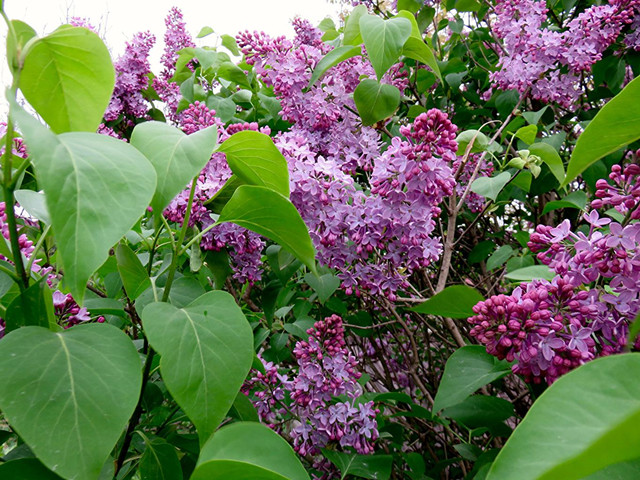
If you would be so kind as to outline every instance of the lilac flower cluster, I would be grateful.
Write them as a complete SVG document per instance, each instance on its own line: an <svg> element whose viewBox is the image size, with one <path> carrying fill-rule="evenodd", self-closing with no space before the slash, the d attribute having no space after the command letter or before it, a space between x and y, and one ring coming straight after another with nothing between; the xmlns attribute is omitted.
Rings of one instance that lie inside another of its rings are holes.
<svg viewBox="0 0 640 480"><path fill-rule="evenodd" d="M63 325L65 329L84 322L92 320L91 316L87 309L78 305L70 294L64 294L57 289L53 294L53 298L54 312L58 319L58 322ZM94 319L98 323L102 323L106 320L103 316L99 316Z"/></svg>
<svg viewBox="0 0 640 480"><path fill-rule="evenodd" d="M145 118L149 107L141 92L148 88L148 76L150 72L149 53L155 42L155 36L148 32L138 32L131 41L127 42L124 54L118 58L114 65L117 75L113 94L104 116L107 122L117 121L121 116L129 117L133 119Z"/></svg>
<svg viewBox="0 0 640 480"><path fill-rule="evenodd" d="M602 53L615 42L625 26L631 22L638 8L637 0L612 0L606 5L593 5L568 23L562 31L543 26L547 21L547 8L544 0L499 0L495 8L496 18L493 31L503 42L499 63L500 69L490 75L495 85L504 90L515 89L522 93L529 92L533 98L548 102L555 102L566 108L571 108L580 98L582 90L580 84L581 76L589 71L592 65L602 58Z"/></svg>
<svg viewBox="0 0 640 480"><path fill-rule="evenodd" d="M470 333L487 347L487 352L500 358L518 362L513 367L514 372L522 374L527 381L552 383L557 377L593 358L620 352L626 344L630 324L640 310L640 223L621 224L600 216L595 209L583 217L589 226L588 231L572 232L570 222L566 220L556 227L540 225L530 237L529 247L541 263L549 266L556 276L552 281L538 280L523 284L510 295L496 295L474 307L475 315L468 320L473 327ZM600 199L594 200L593 205L598 208L611 204L633 215L636 203L632 188L624 193L617 189L612 193L600 182ZM623 176L620 168L614 168L611 178L621 185L630 186L640 170L635 166L626 168Z"/></svg>
<svg viewBox="0 0 640 480"><path fill-rule="evenodd" d="M278 368L269 362L265 366L266 374L258 372L243 387L244 392L254 397L254 402L261 417L278 431L286 431L293 441L295 450L302 455L318 455L321 449L332 443L345 447L351 447L361 454L373 453L373 443L378 437L377 425L375 419L377 412L372 402L357 402L363 391L357 382L361 375L357 370L358 363L346 347L341 316L333 315L315 323L313 328L308 330L309 340L297 342L293 351L298 365L298 371L292 380L278 373Z"/></svg>
<svg viewBox="0 0 640 480"><path fill-rule="evenodd" d="M628 164L624 169L619 165L613 165L609 178L613 181L613 185L609 184L606 180L601 179L596 182L596 199L591 202L591 207L599 209L609 206L614 208L623 215L629 215L630 218L636 220L640 219L640 210L638 206L640 203L640 184L638 183L640 175L640 167L636 164Z"/></svg>
<svg viewBox="0 0 640 480"><path fill-rule="evenodd" d="M165 20L166 31L164 37L165 48L161 60L164 68L160 75L153 79L153 86L159 96L165 104L168 117L173 121L178 121L177 111L178 103L181 97L179 85L171 80L175 72L178 56L178 52L184 48L196 46L187 30L182 13L177 7L173 7Z"/></svg>

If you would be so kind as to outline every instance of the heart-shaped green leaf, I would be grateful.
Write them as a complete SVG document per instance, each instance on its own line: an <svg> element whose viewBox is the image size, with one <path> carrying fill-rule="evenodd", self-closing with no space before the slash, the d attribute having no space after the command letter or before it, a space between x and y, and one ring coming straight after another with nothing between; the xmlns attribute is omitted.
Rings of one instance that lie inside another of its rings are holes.
<svg viewBox="0 0 640 480"><path fill-rule="evenodd" d="M185 187L204 167L210 159L217 142L217 128L212 126L189 135L170 125L160 122L144 122L136 126L131 136L131 144L147 157L155 169L157 176L157 183L156 190L151 203L157 221L160 221L159 215L175 196L182 191Z"/></svg>
<svg viewBox="0 0 640 480"><path fill-rule="evenodd" d="M400 54L405 43L411 34L412 28L411 22L407 19L402 17L398 17L386 20L374 15L363 15L359 21L360 30L368 55L377 77L379 81L385 73L392 65L398 61Z"/></svg>
<svg viewBox="0 0 640 480"><path fill-rule="evenodd" d="M231 295L221 291L207 292L182 310L166 303L153 303L146 306L142 312L143 326L151 345L161 355L160 368L164 382L174 398L197 428L201 445L212 435L233 403L253 361L253 335L247 320Z"/></svg>
<svg viewBox="0 0 640 480"><path fill-rule="evenodd" d="M333 274L329 273L319 276L317 276L311 273L307 273L304 278L305 282L317 293L319 301L323 303L337 290L341 283L339 278Z"/></svg>
<svg viewBox="0 0 640 480"><path fill-rule="evenodd" d="M269 188L256 186L245 185L239 186L220 214L218 223L231 222L253 231L278 243L289 250L315 273L315 251L307 228L294 205L284 196Z"/></svg>
<svg viewBox="0 0 640 480"><path fill-rule="evenodd" d="M97 479L105 462L127 423L137 403L142 380L140 359L133 344L124 333L112 326L104 324L86 324L56 333L40 327L24 327L8 334L0 343L0 375L3 385L0 391L0 407L9 422L46 466L66 479L89 480Z"/></svg>
<svg viewBox="0 0 640 480"><path fill-rule="evenodd" d="M272 430L262 424L253 422L238 422L220 429L202 448L196 469L191 480L309 480L309 476L289 444Z"/></svg>
<svg viewBox="0 0 640 480"><path fill-rule="evenodd" d="M372 79L363 79L354 91L354 100L363 124L367 126L372 125L391 116L399 106L401 95L399 90L394 85L382 84Z"/></svg>
<svg viewBox="0 0 640 480"><path fill-rule="evenodd" d="M64 271L65 281L78 304L82 302L88 278L107 260L109 250L135 223L144 212L155 190L156 174L148 160L131 145L108 136L83 132L55 135L13 102L11 109L12 113L19 123L34 162L38 181L45 193L46 202Z"/></svg>
<svg viewBox="0 0 640 480"><path fill-rule="evenodd" d="M637 459L640 448L640 383L636 380L640 374L640 353L603 357L589 362L560 378L544 392L534 404L498 455L488 475L489 480L514 479L523 480L536 479L579 480L612 464Z"/></svg>
<svg viewBox="0 0 640 480"><path fill-rule="evenodd" d="M493 177L481 177L476 179L471 186L471 191L478 194L495 201L498 195L511 178L511 174L507 172L503 172Z"/></svg>
<svg viewBox="0 0 640 480"><path fill-rule="evenodd" d="M270 137L260 132L246 130L234 134L219 146L218 151L225 153L228 165L235 175L246 184L267 187L287 197L289 196L289 177L286 159L273 143Z"/></svg>
<svg viewBox="0 0 640 480"><path fill-rule="evenodd" d="M24 66L20 76L19 86L25 97L48 124L54 132L83 131L95 132L109 103L115 82L115 72L108 49L98 35L85 28L66 25L60 27L52 33L35 41L28 50L24 60Z"/></svg>
<svg viewBox="0 0 640 480"><path fill-rule="evenodd" d="M447 361L439 387L434 401L433 412L438 412L444 408L455 405L463 401L477 390L487 384L510 373L511 369L507 362L497 360L494 356L488 354L483 346L475 345L469 345L460 348L453 353Z"/></svg>

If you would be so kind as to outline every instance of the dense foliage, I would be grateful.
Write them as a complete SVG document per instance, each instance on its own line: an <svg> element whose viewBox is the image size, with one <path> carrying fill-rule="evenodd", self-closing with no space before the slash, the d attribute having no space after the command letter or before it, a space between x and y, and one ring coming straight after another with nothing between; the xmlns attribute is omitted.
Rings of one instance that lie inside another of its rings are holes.
<svg viewBox="0 0 640 480"><path fill-rule="evenodd" d="M115 62L87 19L75 19L41 39L25 22L8 19L7 58L14 80L7 93L11 110L2 130L2 201L0 205L0 413L0 479L245 479L288 480L350 478L386 479L639 478L640 363L637 315L640 311L640 149L640 82L640 3L634 0L544 2L539 0L352 2L338 22L326 18L318 27L296 17L293 39L243 31L236 38L204 28L192 38L177 7L167 14L161 72L152 73L149 59L157 40L149 31L136 34Z"/></svg>

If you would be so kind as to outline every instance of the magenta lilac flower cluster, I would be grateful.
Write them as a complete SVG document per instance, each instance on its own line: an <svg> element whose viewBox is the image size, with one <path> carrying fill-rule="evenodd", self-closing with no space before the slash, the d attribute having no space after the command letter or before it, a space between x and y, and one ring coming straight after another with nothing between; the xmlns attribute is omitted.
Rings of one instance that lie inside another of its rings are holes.
<svg viewBox="0 0 640 480"><path fill-rule="evenodd" d="M111 100L103 118L108 122L113 122L122 117L133 119L145 118L149 107L141 92L148 88L148 76L150 72L149 55L151 49L155 43L155 36L148 32L138 32L131 41L127 42L125 51L114 64L116 72L116 81Z"/></svg>
<svg viewBox="0 0 640 480"><path fill-rule="evenodd" d="M555 102L566 108L573 107L583 93L580 83L583 74L588 73L594 63L602 58L602 53L616 41L625 26L629 25L638 11L638 0L611 0L608 4L591 6L566 24L562 30L553 29L547 26L547 6L544 0L499 0L495 8L496 18L493 31L503 42L499 63L500 69L490 75L494 84L504 90L515 89L522 93L529 92L532 97L547 102Z"/></svg>
<svg viewBox="0 0 640 480"><path fill-rule="evenodd" d="M377 412L372 402L358 402L362 390L357 381L361 375L357 370L358 363L346 347L341 316L333 315L315 323L313 328L308 330L309 340L297 342L294 350L299 372L291 379L278 373L278 368L269 362L265 366L266 374L258 372L245 384L243 391L253 397L257 409L262 418L278 431L286 431L292 440L296 451L302 455L318 455L321 449L330 444L353 448L357 453L368 454L373 452L373 442L379 437L375 417Z"/></svg>
<svg viewBox="0 0 640 480"><path fill-rule="evenodd" d="M589 228L573 232L568 219L556 227L540 225L530 237L529 247L541 263L549 266L556 276L552 281L538 280L521 285L510 295L497 295L473 307L476 315L470 318L471 334L487 347L487 352L516 363L512 369L530 381L551 383L560 375L595 357L617 353L625 347L630 324L640 310L640 223L619 223L600 216L595 208L583 217ZM640 171L635 165L624 168L614 167L611 177L619 186L611 191L601 182L598 188L600 198L593 202L596 207L613 205L631 218L637 203L633 191L634 180Z"/></svg>
<svg viewBox="0 0 640 480"><path fill-rule="evenodd" d="M179 85L171 80L175 72L178 56L178 52L184 48L196 46L186 28L182 13L177 7L173 7L165 20L166 31L164 37L165 46L161 61L164 68L160 75L153 79L153 86L156 91L166 106L167 117L173 121L178 121L177 107L181 97Z"/></svg>
<svg viewBox="0 0 640 480"><path fill-rule="evenodd" d="M57 289L53 294L53 302L55 315L58 317L58 321L66 329L78 324L92 320L91 316L87 309L78 305L70 294L64 294ZM94 319L98 323L102 323L106 320L103 316L99 316Z"/></svg>
<svg viewBox="0 0 640 480"><path fill-rule="evenodd" d="M591 202L591 207L599 209L606 207L610 207L614 208L623 215L628 215L631 219L636 220L640 219L640 210L638 206L640 202L640 184L638 183L640 175L640 167L636 164L629 164L623 168L619 165L614 165L609 176L613 184L608 183L605 179L601 179L596 182L596 199Z"/></svg>

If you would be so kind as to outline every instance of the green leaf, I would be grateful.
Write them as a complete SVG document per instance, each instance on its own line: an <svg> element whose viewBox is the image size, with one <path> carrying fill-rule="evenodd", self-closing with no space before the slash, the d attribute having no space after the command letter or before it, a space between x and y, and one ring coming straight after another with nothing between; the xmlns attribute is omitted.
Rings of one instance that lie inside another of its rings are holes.
<svg viewBox="0 0 640 480"><path fill-rule="evenodd" d="M436 57L430 47L420 38L410 37L403 46L402 53L405 56L416 60L430 67L431 69L438 79L442 80L441 73L437 63Z"/></svg>
<svg viewBox="0 0 640 480"><path fill-rule="evenodd" d="M345 479L348 475L352 475L361 478L377 480L386 480L390 478L393 460L392 455L364 455L345 453L333 450L323 449L322 454L339 469L341 473L341 479Z"/></svg>
<svg viewBox="0 0 640 480"><path fill-rule="evenodd" d="M423 6L423 2L416 0L398 0L397 5L397 9L400 11L404 10L410 12L414 14Z"/></svg>
<svg viewBox="0 0 640 480"><path fill-rule="evenodd" d="M341 282L339 278L333 274L329 273L319 276L317 276L312 273L307 273L304 277L305 282L317 293L319 302L323 303L337 290Z"/></svg>
<svg viewBox="0 0 640 480"><path fill-rule="evenodd" d="M63 25L52 33L35 41L28 50L20 77L19 87L28 101L56 133L72 131L84 131L95 132L109 103L115 82L115 72L108 50L98 35L85 28Z"/></svg>
<svg viewBox="0 0 640 480"><path fill-rule="evenodd" d="M512 247L508 245L503 245L496 250L488 259L486 263L486 267L488 271L490 271L501 266L515 253Z"/></svg>
<svg viewBox="0 0 640 480"><path fill-rule="evenodd" d="M545 479L569 480L582 478L612 464L637 459L640 448L640 385L637 381L640 370L640 354L634 353L600 358L586 363L575 370L561 377L538 398L498 455L488 475L488 480L514 479L522 480Z"/></svg>
<svg viewBox="0 0 640 480"><path fill-rule="evenodd" d="M205 202L208 209L215 213L219 214L235 192L238 187L246 184L235 175L232 175L214 195L211 199Z"/></svg>
<svg viewBox="0 0 640 480"><path fill-rule="evenodd" d="M332 30L336 30L336 26L333 20L329 17L325 17L320 23L317 28L323 32L331 31Z"/></svg>
<svg viewBox="0 0 640 480"><path fill-rule="evenodd" d="M582 191L575 191L566 196L560 200L548 202L545 206L542 212L542 215L550 211L562 208L572 208L581 210L585 209L587 201L587 195Z"/></svg>
<svg viewBox="0 0 640 480"><path fill-rule="evenodd" d="M229 412L229 416L233 417L240 421L261 422L257 411L250 399L243 393L239 392Z"/></svg>
<svg viewBox="0 0 640 480"><path fill-rule="evenodd" d="M529 145L528 149L531 155L538 155L547 165L558 182L562 182L565 174L562 160L557 151L550 144L540 142Z"/></svg>
<svg viewBox="0 0 640 480"><path fill-rule="evenodd" d="M233 36L224 33L221 37L222 45L234 55L237 56L241 56L242 54L238 47L236 40Z"/></svg>
<svg viewBox="0 0 640 480"><path fill-rule="evenodd" d="M441 414L446 417L451 418L471 429L483 427L489 427L498 424L515 415L514 406L508 401L501 398L482 395L472 395L460 403L444 409Z"/></svg>
<svg viewBox="0 0 640 480"><path fill-rule="evenodd" d="M151 281L147 272L137 255L125 244L120 243L116 249L117 268L121 278L128 297L133 300L139 297L145 290L151 286Z"/></svg>
<svg viewBox="0 0 640 480"><path fill-rule="evenodd" d="M319 78L331 68L341 62L357 55L361 54L361 50L360 46L347 46L338 47L331 51L320 60L317 64L309 81L308 86L309 87L313 86Z"/></svg>
<svg viewBox="0 0 640 480"><path fill-rule="evenodd" d="M372 125L391 116L395 112L399 105L401 97L401 93L398 88L392 85L382 84L372 79L363 79L354 91L354 100L363 124L366 126Z"/></svg>
<svg viewBox="0 0 640 480"><path fill-rule="evenodd" d="M627 145L640 138L640 111L638 107L640 103L640 78L635 78L617 95L606 104L596 115L587 126L584 131L579 137L570 159L566 177L562 183L563 188L587 168L601 158Z"/></svg>
<svg viewBox="0 0 640 480"><path fill-rule="evenodd" d="M161 355L160 370L168 390L197 428L201 445L213 434L231 406L251 366L253 358L253 338L250 326L232 296L222 291L212 291L203 295L182 310L166 303L153 303L146 306L142 313L143 326L152 347Z"/></svg>
<svg viewBox="0 0 640 480"><path fill-rule="evenodd" d="M546 106L536 112L524 112L522 113L522 117L531 125L537 125L543 115L549 107L547 106Z"/></svg>
<svg viewBox="0 0 640 480"><path fill-rule="evenodd" d="M346 19L343 34L343 45L351 45L358 46L363 43L362 37L360 31L360 27L359 22L362 17L367 14L368 11L366 5L359 5L354 8Z"/></svg>
<svg viewBox="0 0 640 480"><path fill-rule="evenodd" d="M475 345L469 345L458 349L447 360L441 381L434 401L433 412L438 412L443 409L460 403L480 388L506 375L511 372L509 363L497 360L494 356L487 353L483 346Z"/></svg>
<svg viewBox="0 0 640 480"><path fill-rule="evenodd" d="M197 35L196 38L202 38L214 33L214 31L211 27L207 26L204 26Z"/></svg>
<svg viewBox="0 0 640 480"><path fill-rule="evenodd" d="M584 478L583 480L627 480L640 478L640 459L636 459L628 462L623 462L608 466L606 468Z"/></svg>
<svg viewBox="0 0 640 480"><path fill-rule="evenodd" d="M515 132L515 136L524 142L528 145L534 144L538 131L536 125L527 125L529 126L522 127Z"/></svg>
<svg viewBox="0 0 640 480"><path fill-rule="evenodd" d="M259 423L251 422L238 422L220 429L203 447L191 480L309 480L309 476L289 444L269 428Z"/></svg>
<svg viewBox="0 0 640 480"><path fill-rule="evenodd" d="M16 190L14 193L16 199L22 208L30 215L36 218L49 226L51 222L49 213L46 204L45 194L31 190Z"/></svg>
<svg viewBox="0 0 640 480"><path fill-rule="evenodd" d="M7 307L4 317L7 331L11 331L24 326L38 326L46 328L55 325L54 310L52 299L52 293L46 281L46 277L43 277L37 282L29 286L29 288L15 297Z"/></svg>
<svg viewBox="0 0 640 480"><path fill-rule="evenodd" d="M64 268L64 279L76 301L82 305L87 280L107 259L109 250L136 222L148 206L156 184L156 174L148 160L129 144L108 136L83 132L55 135L13 102L11 109L20 126L31 153L38 180L44 191L54 233L57 241L58 253Z"/></svg>
<svg viewBox="0 0 640 480"><path fill-rule="evenodd" d="M183 475L182 470L175 447L174 447L161 438L157 438L150 439L140 432L137 432L142 436L145 443L145 449L140 459L139 470L141 480L183 480Z"/></svg>
<svg viewBox="0 0 640 480"><path fill-rule="evenodd" d="M49 470L40 462L35 458L21 458L14 460L0 463L0 478L11 480L59 480L62 478Z"/></svg>
<svg viewBox="0 0 640 480"><path fill-rule="evenodd" d="M221 212L218 223L230 222L251 230L272 240L286 248L315 273L315 251L307 228L295 207L286 197L266 187L244 185L237 188L232 197Z"/></svg>
<svg viewBox="0 0 640 480"><path fill-rule="evenodd" d="M219 146L217 151L225 153L228 164L234 174L242 181L247 184L267 187L287 197L289 196L289 179L287 161L268 135L258 132L246 130L234 134Z"/></svg>
<svg viewBox="0 0 640 480"><path fill-rule="evenodd" d="M489 145L489 139L484 134L477 130L472 129L470 130L466 130L462 132L456 137L456 141L458 144L458 149L457 154L461 156L465 154L469 144L473 143L469 153L478 153L486 150Z"/></svg>
<svg viewBox="0 0 640 480"><path fill-rule="evenodd" d="M229 81L237 84L247 89L251 89L251 85L249 82L245 72L234 63L229 61L225 61L220 64L218 68L217 73L218 77Z"/></svg>
<svg viewBox="0 0 640 480"><path fill-rule="evenodd" d="M38 327L24 327L8 334L0 343L0 376L3 380L3 387L0 391L0 408L11 425L46 466L66 479L89 480L97 479L104 464L124 429L137 404L142 379L140 359L132 342L123 332L108 324L84 324L57 333Z"/></svg>
<svg viewBox="0 0 640 480"><path fill-rule="evenodd" d="M454 318L467 318L474 315L472 307L479 302L484 300L481 294L475 289L465 285L453 285L446 288L426 301L410 309L415 312Z"/></svg>
<svg viewBox="0 0 640 480"><path fill-rule="evenodd" d="M517 281L530 281L534 279L545 279L551 281L555 277L555 273L550 270L546 265L535 265L533 266L525 267L506 273L504 278Z"/></svg>
<svg viewBox="0 0 640 480"><path fill-rule="evenodd" d="M363 15L359 20L360 31L370 60L379 81L389 68L398 61L400 54L405 43L411 34L411 22L405 18L399 17L386 20L374 15Z"/></svg>
<svg viewBox="0 0 640 480"><path fill-rule="evenodd" d="M476 179L471 186L471 191L491 200L495 201L499 193L510 180L512 175L508 172L503 172L494 177L481 177Z"/></svg>
<svg viewBox="0 0 640 480"><path fill-rule="evenodd" d="M182 191L185 187L204 167L209 161L217 143L217 130L215 126L208 127L191 135L187 135L177 128L162 122L149 121L138 124L134 129L131 138L131 144L139 150L151 163L157 174L157 185L151 204L158 223L160 220L159 215L175 196Z"/></svg>

